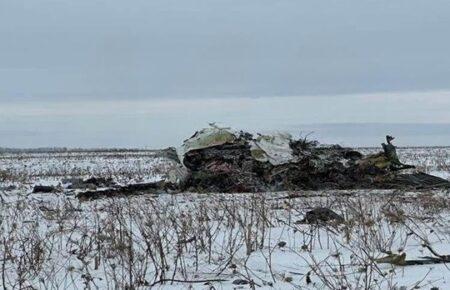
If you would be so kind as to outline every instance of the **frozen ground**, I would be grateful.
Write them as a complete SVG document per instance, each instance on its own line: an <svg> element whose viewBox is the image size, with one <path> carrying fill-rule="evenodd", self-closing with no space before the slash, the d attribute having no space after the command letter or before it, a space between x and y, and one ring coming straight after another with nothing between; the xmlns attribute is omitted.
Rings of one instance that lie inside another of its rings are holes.
<svg viewBox="0 0 450 290"><path fill-rule="evenodd" d="M441 255L450 255L450 197L447 191L406 192L392 191L319 191L252 194L206 194L150 195L80 202L73 195L55 194L29 194L33 184L58 184L63 177L86 176L111 177L122 183L135 182L164 178L167 160L145 152L113 152L0 155L0 285L10 289L146 289L150 287L166 289L230 289L234 288L289 289L399 289L430 289L434 287L450 289L450 271L446 264L404 266L382 263L378 259L388 255L406 253L406 260L435 255L429 249ZM421 170L448 177L450 161L448 148L399 149L402 161L419 166ZM317 206L329 207L345 218L345 223L315 224L311 225L299 223L307 211ZM238 286L232 282L250 283ZM363 149L370 153L374 149Z"/></svg>
<svg viewBox="0 0 450 290"><path fill-rule="evenodd" d="M161 157L154 151L102 151L98 152L79 152L37 153L13 153L0 155L0 176L2 179L0 183L0 187L14 186L20 189L26 190L37 184L42 185L58 185L62 179L75 177L84 178L94 176L99 177L112 178L119 183L128 184L126 183L149 182L159 180L163 178L167 168L170 164L167 159Z"/></svg>

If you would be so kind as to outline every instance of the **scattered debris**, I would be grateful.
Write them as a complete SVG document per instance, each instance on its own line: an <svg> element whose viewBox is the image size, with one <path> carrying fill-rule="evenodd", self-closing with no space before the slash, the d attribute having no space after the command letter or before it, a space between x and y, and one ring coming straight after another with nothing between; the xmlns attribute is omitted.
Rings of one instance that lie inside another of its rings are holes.
<svg viewBox="0 0 450 290"><path fill-rule="evenodd" d="M306 284L308 285L312 283L311 276L311 272L308 272L306 276Z"/></svg>
<svg viewBox="0 0 450 290"><path fill-rule="evenodd" d="M277 245L279 246L277 247L283 248L288 244L284 241L280 241Z"/></svg>
<svg viewBox="0 0 450 290"><path fill-rule="evenodd" d="M32 192L35 193L50 193L57 192L57 190L56 188L52 186L37 185L35 185Z"/></svg>
<svg viewBox="0 0 450 290"><path fill-rule="evenodd" d="M423 257L419 259L410 260L406 260L406 254L404 253L400 255L393 254L382 258L381 258L374 260L378 263L386 263L391 264L397 266L407 266L426 265L443 264L450 263L450 260L443 259L434 257Z"/></svg>
<svg viewBox="0 0 450 290"><path fill-rule="evenodd" d="M112 187L116 185L112 178L105 178L91 177L87 179L75 178L62 179L62 184L64 184L67 189L84 189L82 190L88 189L107 188Z"/></svg>
<svg viewBox="0 0 450 290"><path fill-rule="evenodd" d="M400 187L402 186L407 187L412 187L416 189L420 189L443 188L449 188L450 182L447 180L431 175L420 172L416 173L410 174L400 174L395 176L392 181L395 184Z"/></svg>
<svg viewBox="0 0 450 290"><path fill-rule="evenodd" d="M399 254L395 254L391 253L384 257L376 259L375 261L378 263L388 263L393 265L402 266L406 265L406 253Z"/></svg>
<svg viewBox="0 0 450 290"><path fill-rule="evenodd" d="M374 260L378 263L387 263L399 266L427 265L447 263L450 263L450 255L441 255L436 252L432 247L426 244L423 244L423 247L427 248L435 257L426 256L419 259L411 260L406 260L406 253L399 254L388 253L388 256Z"/></svg>
<svg viewBox="0 0 450 290"><path fill-rule="evenodd" d="M305 215L304 219L299 222L300 223L316 224L317 223L328 223L326 222L334 221L340 223L344 222L345 220L342 216L336 213L332 210L328 208L320 207L307 212Z"/></svg>
<svg viewBox="0 0 450 290"><path fill-rule="evenodd" d="M132 184L123 186L116 186L112 188L103 189L97 190L90 190L81 192L77 194L77 197L82 200L92 200L107 197L117 197L135 195L147 193L155 193L175 191L178 186L162 181L159 182L147 183Z"/></svg>
<svg viewBox="0 0 450 290"><path fill-rule="evenodd" d="M181 245L190 243L196 241L197 237L195 236L192 237L188 239L178 241L178 244Z"/></svg>
<svg viewBox="0 0 450 290"><path fill-rule="evenodd" d="M237 279L233 281L232 284L235 285L246 285L250 284L250 282L246 280L242 279Z"/></svg>

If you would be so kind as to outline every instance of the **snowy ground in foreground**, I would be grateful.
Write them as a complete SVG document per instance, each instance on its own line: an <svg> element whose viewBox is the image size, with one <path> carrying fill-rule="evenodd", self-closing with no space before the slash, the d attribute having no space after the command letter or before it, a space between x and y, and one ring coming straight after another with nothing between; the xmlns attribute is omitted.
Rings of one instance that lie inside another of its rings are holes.
<svg viewBox="0 0 450 290"><path fill-rule="evenodd" d="M166 289L194 288L199 289L227 289L239 287L250 289L251 285L235 286L232 282L239 279L252 282L256 288L299 289L386 289L405 286L409 289L450 288L450 270L443 264L401 267L374 262L387 252L406 253L408 260L433 254L422 245L428 244L440 255L450 255L450 195L445 191L410 192L388 191L322 191L252 194L213 194L145 195L132 197L100 200L81 203L71 195L55 194L29 194L33 184L58 184L63 177L109 176L121 183L153 181L163 178L168 163L151 152L27 154L0 156L1 185L0 192L0 285L8 288L23 289L29 286L38 289L123 289L132 285L136 289L148 289L150 285ZM449 148L399 149L401 161L417 165L420 170L449 178ZM326 206L341 214L346 220L345 224L311 225L297 223L307 211L316 206ZM296 199L287 197L297 193ZM375 150L364 149L367 154ZM172 279L179 282L164 282Z"/></svg>
<svg viewBox="0 0 450 290"><path fill-rule="evenodd" d="M160 288L175 289L193 287L197 289L231 289L235 280L252 281L257 288L294 289L369 289L391 289L402 286L412 289L450 288L450 270L443 264L404 267L377 263L375 259L385 256L387 252L407 254L407 259L415 259L424 256L432 256L431 252L422 246L425 242L441 255L450 254L450 202L448 192L404 193L389 191L331 191L327 192L296 192L301 196L288 198L289 193L239 194L187 194L154 196L146 195L129 198L109 199L81 203L73 198L54 194L18 195L3 195L0 213L2 224L0 251L3 255L6 287L21 289L30 285L37 289L80 289L87 286L93 289L122 289L131 285L144 290L150 285ZM327 206L346 218L345 224L311 225L298 223L307 211L316 206ZM188 281L159 283L162 279ZM213 280L206 285L206 280Z"/></svg>

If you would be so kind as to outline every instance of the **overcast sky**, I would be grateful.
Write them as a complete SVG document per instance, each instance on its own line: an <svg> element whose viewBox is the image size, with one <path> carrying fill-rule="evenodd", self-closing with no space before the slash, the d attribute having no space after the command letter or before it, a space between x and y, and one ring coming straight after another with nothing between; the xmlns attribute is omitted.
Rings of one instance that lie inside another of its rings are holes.
<svg viewBox="0 0 450 290"><path fill-rule="evenodd" d="M90 99L172 97L267 96L317 94L329 94L448 89L450 85L450 0L386 0L366 1L362 0L324 1L283 0L128 0L0 0L0 96L2 100L21 98L43 99L82 98Z"/></svg>
<svg viewBox="0 0 450 290"><path fill-rule="evenodd" d="M130 128L141 128L140 135L147 131L144 124L150 118L133 117L141 104L154 111L163 102L170 113L164 117L151 119L162 124L179 123L180 111L193 110L180 116L188 116L189 130L214 118L231 123L239 123L240 119L234 112L251 98L267 97L279 105L272 113L269 104L261 114L251 114L253 122L273 127L281 124L261 121L269 113L269 120L282 118L286 111L291 112L290 123L297 124L350 122L369 123L378 120L388 123L438 123L449 122L441 112L450 108L447 102L450 83L450 0L381 0L373 1L351 0L334 1L272 0L141 0L128 1L106 0L0 0L0 111L3 106L1 131L17 136L3 143L19 146L25 144L72 144L67 135L83 130L84 123L89 123L92 129L108 131L107 126L92 124L90 108L102 108L101 122L115 123L114 108L128 102L128 111L120 111L129 118L119 123ZM370 96L369 101L385 100L386 96L400 100L393 103L402 107L395 117L381 105L369 114L353 115L364 107L364 103L354 103L354 96ZM226 99L235 104L221 107L213 114L196 114L197 106L208 106L197 99L212 98L216 103ZM40 140L17 132L31 132L35 135L56 129L55 120L63 122L67 131L54 140L50 137ZM302 99L295 102L310 111L318 111L314 116L297 118L290 107L294 97ZM92 143L88 141L95 137L91 131L78 143L97 145L126 144L121 140ZM175 137L164 136L164 142L141 140L125 145L159 145L171 143ZM337 101L343 111L334 120L324 108L334 106ZM414 101L403 97L424 93L428 97ZM76 118L68 112L68 107L80 109ZM150 136L158 133L148 126ZM178 116L168 120L171 114ZM286 97L281 101L272 99ZM318 110L317 103L324 107Z"/></svg>

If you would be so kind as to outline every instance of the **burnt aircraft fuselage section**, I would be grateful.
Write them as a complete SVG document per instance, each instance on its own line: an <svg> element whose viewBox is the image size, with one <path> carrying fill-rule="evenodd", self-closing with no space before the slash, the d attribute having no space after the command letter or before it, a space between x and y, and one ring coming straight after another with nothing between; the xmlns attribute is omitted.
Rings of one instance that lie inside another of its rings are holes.
<svg viewBox="0 0 450 290"><path fill-rule="evenodd" d="M293 140L286 136L276 137L264 136L254 139L252 135L244 132L237 132L232 139L222 143L218 142L211 146L204 146L190 150L186 150L180 159L184 166L189 170L190 174L182 185L183 190L205 192L249 192L301 190L338 189L412 189L435 188L450 188L450 183L446 180L420 172L401 173L403 169L410 169L415 167L410 165L400 164L397 158L393 159L388 151L366 156L355 150L336 145L325 147L319 146L317 142L305 140ZM277 162L277 152L278 148L283 158L281 162ZM215 139L211 137L216 130L206 132L210 141ZM193 135L200 139L199 135Z"/></svg>
<svg viewBox="0 0 450 290"><path fill-rule="evenodd" d="M395 151L391 148L382 152L366 156L355 150L337 145L327 146L319 146L318 142L304 139L295 140L286 134L276 134L271 136L259 135L255 138L252 134L244 132L235 132L228 128L210 127L197 132L190 138L185 141L180 149L163 150L164 156L177 164L175 169L168 173L169 179L153 183L121 186L113 186L107 190L89 191L78 193L79 198L88 199L111 196L164 192L221 192L225 193L309 190L340 189L394 189L411 190L444 188L450 190L450 182L444 179L413 170L414 166L401 163ZM411 170L404 174L405 169Z"/></svg>

